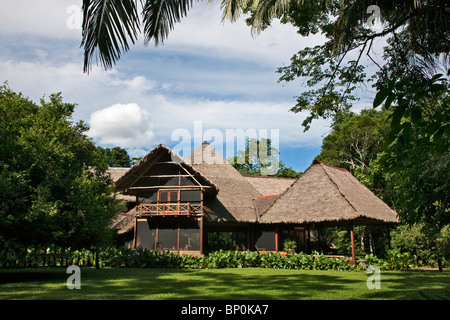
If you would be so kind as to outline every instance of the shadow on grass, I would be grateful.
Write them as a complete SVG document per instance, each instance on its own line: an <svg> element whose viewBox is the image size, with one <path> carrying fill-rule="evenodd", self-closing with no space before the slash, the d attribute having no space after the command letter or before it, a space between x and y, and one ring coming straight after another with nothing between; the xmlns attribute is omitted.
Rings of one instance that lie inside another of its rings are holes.
<svg viewBox="0 0 450 320"><path fill-rule="evenodd" d="M366 285L367 274L360 272L346 272L256 269L227 269L205 270L173 269L81 269L81 290L69 290L66 285L67 276L65 268L47 270L31 270L8 272L0 270L0 299L38 299L123 300L148 300L152 299L163 300L169 299L186 300L288 300L315 299L319 300L344 299L450 299L450 273L410 272L382 272L381 290L369 290Z"/></svg>
<svg viewBox="0 0 450 320"><path fill-rule="evenodd" d="M40 270L33 272L0 272L0 279L4 279L0 285L0 299L97 299L112 300L116 299L131 300L151 299L208 300L265 300L282 299L287 300L296 299L320 299L324 293L328 293L328 299L332 299L331 292L338 293L354 283L359 281L346 278L343 272L342 276L331 275L325 272L311 276L303 272L290 270L248 269L192 270L158 269L106 269L102 270L88 269L81 269L81 290L69 290L66 285L66 280L69 275L65 273L65 269L53 269L52 272Z"/></svg>
<svg viewBox="0 0 450 320"><path fill-rule="evenodd" d="M41 269L43 270L33 269L21 269L23 270L8 272L7 270L3 270L3 272L0 272L0 284L12 283L31 282L46 282L56 280L67 279L68 275L62 272L56 272L53 270L49 270Z"/></svg>
<svg viewBox="0 0 450 320"><path fill-rule="evenodd" d="M450 300L450 272L448 271L443 272L433 271L390 271L381 274L381 290L374 290L362 296L363 299L381 299L434 300Z"/></svg>

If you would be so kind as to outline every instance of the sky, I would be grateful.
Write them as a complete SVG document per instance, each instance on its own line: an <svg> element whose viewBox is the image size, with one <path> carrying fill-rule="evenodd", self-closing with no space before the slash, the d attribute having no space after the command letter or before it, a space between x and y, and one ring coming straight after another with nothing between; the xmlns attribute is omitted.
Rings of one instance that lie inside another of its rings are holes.
<svg viewBox="0 0 450 320"><path fill-rule="evenodd" d="M90 127L88 134L96 144L105 147L119 146L126 149L132 157L141 157L161 143L183 153L207 140L224 156L231 143L237 151L238 141L228 138L240 132L256 134L257 138L271 138L280 151L280 160L297 171L305 171L320 152L322 140L330 131L330 121L316 119L308 132L303 132L302 122L307 113L296 114L288 111L295 105L295 99L305 88L302 80L286 84L277 82L280 75L276 73L277 68L288 65L293 54L306 47L321 44L324 40L323 36L300 37L292 25L282 25L277 21L268 29L254 38L243 18L234 23L221 21L220 0L195 3L181 23L177 24L163 45L156 47L152 44L145 46L141 40L122 56L111 71L94 64L90 74L83 73L83 52L80 46L81 41L80 14L82 0L0 0L0 82L7 81L12 90L20 92L37 102L53 93L61 92L65 102L78 104L73 115L74 121L84 120Z"/></svg>

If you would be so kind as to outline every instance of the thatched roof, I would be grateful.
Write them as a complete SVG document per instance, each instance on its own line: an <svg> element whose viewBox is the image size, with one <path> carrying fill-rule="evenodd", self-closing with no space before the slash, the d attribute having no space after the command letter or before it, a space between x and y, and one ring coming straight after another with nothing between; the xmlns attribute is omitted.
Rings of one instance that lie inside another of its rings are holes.
<svg viewBox="0 0 450 320"><path fill-rule="evenodd" d="M262 195L247 180L217 152L207 143L205 142L193 152L190 157L191 162L195 169L199 171L202 175L206 177L220 189L216 198L210 200L206 199L204 206L205 212L210 220L214 221L231 222L256 222L257 220L253 199L260 197Z"/></svg>
<svg viewBox="0 0 450 320"><path fill-rule="evenodd" d="M114 167L109 167L107 170L107 172L110 176L114 183L120 178L127 172L131 169L130 168Z"/></svg>
<svg viewBox="0 0 450 320"><path fill-rule="evenodd" d="M124 234L132 230L133 230L134 226L135 208L134 208L129 211L130 212L124 213L120 213L116 214L116 215L112 221L110 226L112 230L113 229L117 230L117 234Z"/></svg>
<svg viewBox="0 0 450 320"><path fill-rule="evenodd" d="M298 178L271 177L273 176L261 176L243 175L248 182L261 193L262 196L280 195L284 193Z"/></svg>
<svg viewBox="0 0 450 320"><path fill-rule="evenodd" d="M345 169L333 167L315 160L308 169L284 194L274 201L266 211L259 218L260 223L294 223L351 224L378 224L399 222L397 213L388 206L363 185Z"/></svg>
<svg viewBox="0 0 450 320"><path fill-rule="evenodd" d="M118 179L122 177L124 174L130 170L130 168L111 167L107 169L107 173L111 178L114 184L116 183ZM136 199L134 196L121 194L122 193L118 193L116 196L116 200L121 200L131 202L135 201Z"/></svg>
<svg viewBox="0 0 450 320"><path fill-rule="evenodd" d="M138 194L137 190L131 190L132 187L137 186L148 186L148 183L139 183L146 178L143 177L151 170L163 165L172 166L179 166L185 169L195 179L208 188L206 193L214 194L218 192L218 187L202 174L186 160L168 147L162 144L160 144L151 151L117 180L115 184L116 190L121 190L125 194Z"/></svg>
<svg viewBox="0 0 450 320"><path fill-rule="evenodd" d="M310 167L299 179L268 177L243 176L232 166L209 144L205 142L190 155L188 159L183 158L164 145L159 145L130 169L125 168L111 169L110 174L116 185L116 190L122 190L129 194L134 194L128 188L136 184L143 175L168 163L181 166L190 172L201 185L206 186L204 202L204 212L208 221L228 222L290 223L303 224L377 224L398 222L397 213L391 209L345 169L334 167L315 160ZM132 228L133 209L128 214L119 216L117 222L123 232Z"/></svg>
<svg viewBox="0 0 450 320"><path fill-rule="evenodd" d="M254 204L257 216L261 216L272 204L275 201L282 195L280 194L276 195L262 196L255 199L254 200Z"/></svg>

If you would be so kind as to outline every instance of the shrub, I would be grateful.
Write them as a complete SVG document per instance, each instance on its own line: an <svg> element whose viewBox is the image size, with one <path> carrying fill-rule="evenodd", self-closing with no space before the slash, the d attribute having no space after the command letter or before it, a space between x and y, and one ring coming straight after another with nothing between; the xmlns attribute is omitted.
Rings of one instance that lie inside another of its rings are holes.
<svg viewBox="0 0 450 320"><path fill-rule="evenodd" d="M294 254L296 250L297 246L297 245L296 241L288 239L287 238L284 242L284 251L285 251L289 254Z"/></svg>

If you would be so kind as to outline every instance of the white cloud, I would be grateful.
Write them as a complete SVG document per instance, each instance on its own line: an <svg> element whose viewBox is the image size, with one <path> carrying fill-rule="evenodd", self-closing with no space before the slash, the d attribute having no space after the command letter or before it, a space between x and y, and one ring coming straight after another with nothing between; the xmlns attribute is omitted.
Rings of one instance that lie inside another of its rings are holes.
<svg viewBox="0 0 450 320"><path fill-rule="evenodd" d="M292 55L307 46L312 46L323 43L326 38L321 35L315 35L304 39L297 34L297 28L289 24L281 24L277 19L273 20L271 25L259 35L252 36L250 27L246 24L244 16L234 23L227 20L222 23L221 1L204 1L206 2L195 3L186 16L179 24L175 24L174 30L169 35L164 45L158 49L163 50L205 55L228 60L234 59L247 61L265 66L278 67L284 62L288 62Z"/></svg>
<svg viewBox="0 0 450 320"><path fill-rule="evenodd" d="M287 112L295 102L293 98L302 88L295 84L281 85L277 83L276 68L287 63L292 55L306 46L312 46L324 41L322 37L301 38L294 27L274 21L273 25L254 39L244 20L221 23L220 1L208 2L196 2L181 23L177 24L164 45L155 49L151 43L147 48L140 44L132 47L109 72L96 65L88 76L82 72L83 55L80 48L81 30L67 28L67 24L70 14L66 10L72 5L81 6L82 0L2 0L0 6L0 40L7 39L0 44L0 82L8 80L13 90L20 91L34 100L54 92L62 92L64 101L78 104L74 114L75 120L82 119L89 123L91 129L89 133L99 145L125 147L131 156L142 156L158 143L176 144L170 140L172 132L178 128L184 128L193 133L194 121L202 121L203 133L212 128L225 135L226 129L280 129L280 144L295 148L305 148L320 146L324 133L329 129L328 121L316 120L308 133L304 133L301 124L306 115Z"/></svg>
<svg viewBox="0 0 450 320"><path fill-rule="evenodd" d="M154 139L153 127L150 113L135 103L127 104L115 104L111 106L94 112L91 116L89 122L90 126L89 135L98 141L102 145L109 145L118 146L124 148L146 148L150 147Z"/></svg>
<svg viewBox="0 0 450 320"><path fill-rule="evenodd" d="M330 121L320 120L315 120L314 124L308 132L303 132L302 122L306 117L306 113L295 114L287 111L292 107L288 102L275 103L266 101L219 101L196 99L174 99L160 95L152 97L150 109L155 108L154 115L155 130L158 134L158 140L167 144L171 144L170 137L175 129L185 129L191 133L192 139L194 135L194 125L195 121L201 121L203 134L209 129L216 129L225 135L227 129L235 130L240 129L246 130L254 129L258 132L265 130L278 129L281 144L299 147L310 147L320 145L324 134L329 130Z"/></svg>
<svg viewBox="0 0 450 320"><path fill-rule="evenodd" d="M37 35L62 39L63 38L81 39L81 29L70 29L70 23L75 21L74 11L68 10L74 8L75 6L81 9L82 1L78 0L2 0L0 6L0 33L19 34L28 34ZM75 20L80 20L79 14L77 15Z"/></svg>

